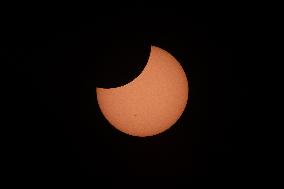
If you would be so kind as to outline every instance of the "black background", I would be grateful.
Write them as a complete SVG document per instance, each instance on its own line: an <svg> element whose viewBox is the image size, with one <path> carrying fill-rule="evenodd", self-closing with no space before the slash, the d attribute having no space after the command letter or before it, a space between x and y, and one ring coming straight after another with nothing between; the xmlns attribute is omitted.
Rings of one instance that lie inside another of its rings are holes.
<svg viewBox="0 0 284 189"><path fill-rule="evenodd" d="M233 153L233 132L239 118L239 85L232 62L232 26L233 20L229 13L210 11L196 11L178 8L163 9L134 9L130 11L123 10L110 13L94 14L87 19L73 18L69 20L44 18L21 18L5 27L5 44L2 49L9 66L6 79L7 88L7 127L11 132L11 138L7 143L12 145L10 158L14 173L53 175L62 177L88 175L167 175L171 176L194 175L231 175L235 171ZM157 136L142 138L129 136L114 129L101 114L96 99L95 87L113 87L125 84L135 78L143 69L149 54L150 43L170 52L182 65L188 77L190 90L188 104L182 116L172 128Z"/></svg>

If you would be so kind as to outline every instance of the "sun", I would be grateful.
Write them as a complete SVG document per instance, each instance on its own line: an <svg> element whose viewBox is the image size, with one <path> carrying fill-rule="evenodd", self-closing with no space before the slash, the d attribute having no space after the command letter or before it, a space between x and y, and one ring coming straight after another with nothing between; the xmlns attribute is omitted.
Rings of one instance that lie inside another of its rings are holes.
<svg viewBox="0 0 284 189"><path fill-rule="evenodd" d="M112 126L124 133L134 136L144 137L156 135L165 131L175 124L182 114L187 104L189 92L188 81L185 73L180 63L170 54L166 51L156 46L151 46L151 52L146 66L139 76L129 83L119 87L106 89L104 88L96 88L97 100L100 108L104 116Z"/></svg>

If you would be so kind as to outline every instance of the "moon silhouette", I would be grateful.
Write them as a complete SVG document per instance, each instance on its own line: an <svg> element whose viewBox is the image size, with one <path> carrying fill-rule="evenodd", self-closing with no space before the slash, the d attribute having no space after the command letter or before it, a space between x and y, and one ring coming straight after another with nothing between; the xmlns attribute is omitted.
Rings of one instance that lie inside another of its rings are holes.
<svg viewBox="0 0 284 189"><path fill-rule="evenodd" d="M182 114L186 106L189 93L188 81L185 73L179 62L170 54L166 51L156 46L151 46L151 52L147 64L139 76L129 83L120 87L112 88L96 88L97 100L102 113L111 125L122 132L134 136L143 137L156 135L165 131L175 124Z"/></svg>

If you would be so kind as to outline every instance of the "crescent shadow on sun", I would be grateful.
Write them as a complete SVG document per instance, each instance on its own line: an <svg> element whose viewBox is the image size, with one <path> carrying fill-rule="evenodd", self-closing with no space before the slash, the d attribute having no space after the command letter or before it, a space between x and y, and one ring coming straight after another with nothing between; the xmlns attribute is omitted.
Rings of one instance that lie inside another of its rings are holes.
<svg viewBox="0 0 284 189"><path fill-rule="evenodd" d="M109 48L111 53L106 52L99 61L103 63L99 70L96 71L96 75L97 81L96 87L106 89L117 88L125 85L131 82L137 78L143 71L147 65L151 52L151 44L146 43L134 46L123 46L119 48L114 48L116 49Z"/></svg>
<svg viewBox="0 0 284 189"><path fill-rule="evenodd" d="M167 53L167 54L176 60L175 57L174 57L166 51L157 46L153 45L149 45L149 47L144 55L146 55L139 59L140 60L139 64L135 64L138 65L135 67L137 68L132 70L131 74L127 75L126 76L122 82L116 82L120 84L116 85L114 85L110 87L100 87L98 86L95 88L100 89L114 89L129 86L127 85L134 84L139 78L143 79L141 78L145 77L146 72L150 72L145 70L148 68L146 67L151 67L149 64L150 58L152 55L153 52L153 56L157 51L157 50L163 52ZM143 61L143 62L141 61L142 59ZM180 64L179 66L181 66Z"/></svg>

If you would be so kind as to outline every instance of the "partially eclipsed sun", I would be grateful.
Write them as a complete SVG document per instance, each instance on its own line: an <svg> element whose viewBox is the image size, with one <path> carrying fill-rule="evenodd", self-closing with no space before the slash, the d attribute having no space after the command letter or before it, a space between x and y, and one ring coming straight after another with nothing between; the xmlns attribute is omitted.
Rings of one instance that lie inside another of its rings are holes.
<svg viewBox="0 0 284 189"><path fill-rule="evenodd" d="M189 89L186 75L183 69L179 63L174 57L164 50L154 46L151 46L151 52L147 64L141 74L131 82L121 87L107 89L103 88L96 88L98 104L101 110L106 119L117 129L127 134L142 137L156 135L170 128L181 116L187 104Z"/></svg>

